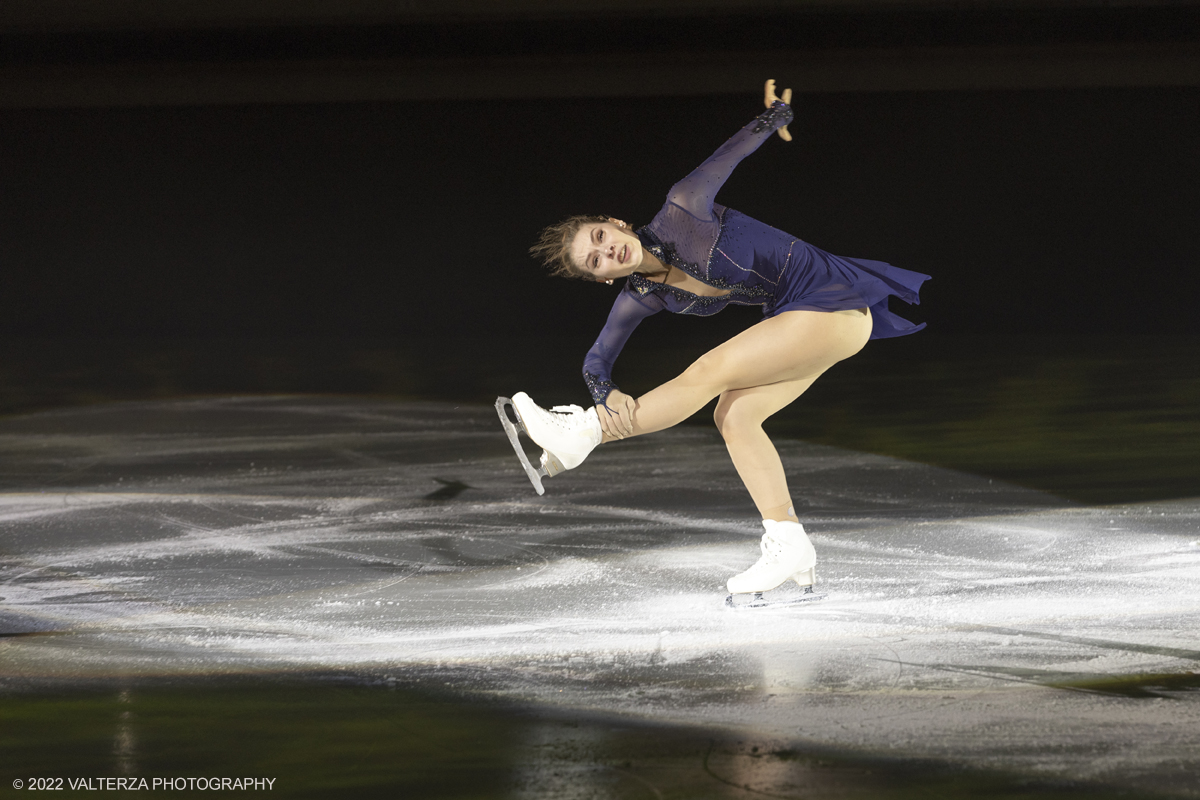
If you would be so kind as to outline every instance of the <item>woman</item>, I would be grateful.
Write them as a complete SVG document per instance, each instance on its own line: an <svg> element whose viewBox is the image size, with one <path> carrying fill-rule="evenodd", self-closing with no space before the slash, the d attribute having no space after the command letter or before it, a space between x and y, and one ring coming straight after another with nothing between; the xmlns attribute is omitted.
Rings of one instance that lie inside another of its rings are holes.
<svg viewBox="0 0 1200 800"><path fill-rule="evenodd" d="M775 132L789 142L790 89L777 99L773 79L764 86L767 110L732 137L695 171L671 188L663 208L646 227L635 230L616 218L575 217L545 230L532 252L543 257L555 273L603 282L626 279L600 336L585 358L584 377L596 404L586 411L574 406L543 410L522 392L511 401L527 434L543 449L543 475L574 468L599 444L670 428L719 397L714 418L735 466L763 519L762 556L753 567L727 581L731 596L770 591L790 578L810 591L815 581L815 552L795 514L781 460L762 427L763 421L798 398L830 366L858 352L869 339L904 335L922 328L887 311L889 295L917 304L919 287L928 276L879 262L833 256L789 235L713 202L734 167ZM638 398L622 393L611 380L612 364L637 323L660 310L709 316L730 303L764 306L765 319L699 358L681 375Z"/></svg>

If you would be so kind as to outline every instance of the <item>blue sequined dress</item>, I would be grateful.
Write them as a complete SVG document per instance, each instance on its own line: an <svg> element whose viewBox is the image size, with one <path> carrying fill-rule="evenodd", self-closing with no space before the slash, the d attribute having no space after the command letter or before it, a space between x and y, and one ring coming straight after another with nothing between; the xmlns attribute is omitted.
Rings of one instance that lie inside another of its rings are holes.
<svg viewBox="0 0 1200 800"><path fill-rule="evenodd" d="M766 318L789 310L831 311L869 307L873 320L872 339L906 335L925 327L907 321L887 310L888 297L894 295L911 304L919 303L919 287L929 276L880 262L833 255L736 211L714 203L715 196L736 165L793 117L790 107L778 101L721 146L710 158L672 188L663 207L648 225L636 231L644 247L664 263L727 293L720 296L701 296L634 274L629 275L597 340L585 358L583 375L596 403L602 403L616 386L611 379L612 364L635 327L645 318L660 311L707 316L716 313L729 304L762 305Z"/></svg>

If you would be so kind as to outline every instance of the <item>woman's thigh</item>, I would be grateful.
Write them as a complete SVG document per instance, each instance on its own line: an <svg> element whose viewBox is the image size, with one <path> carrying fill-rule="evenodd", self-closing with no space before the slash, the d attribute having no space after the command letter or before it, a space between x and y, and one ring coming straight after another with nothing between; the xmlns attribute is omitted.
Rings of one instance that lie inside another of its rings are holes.
<svg viewBox="0 0 1200 800"><path fill-rule="evenodd" d="M865 344L871 332L871 316L866 309L834 312L790 311L762 321L702 356L688 370L694 378L712 384L722 392L816 377L836 363L858 352Z"/></svg>

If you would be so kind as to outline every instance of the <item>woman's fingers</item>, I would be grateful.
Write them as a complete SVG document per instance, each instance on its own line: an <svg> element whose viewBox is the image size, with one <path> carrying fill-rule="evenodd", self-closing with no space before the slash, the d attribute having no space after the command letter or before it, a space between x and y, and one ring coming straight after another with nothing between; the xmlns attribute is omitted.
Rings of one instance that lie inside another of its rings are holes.
<svg viewBox="0 0 1200 800"><path fill-rule="evenodd" d="M610 411L604 404L596 404L597 415L601 425L603 433L608 436L613 438L617 437L616 425L615 425Z"/></svg>
<svg viewBox="0 0 1200 800"><path fill-rule="evenodd" d="M611 438L622 439L633 434L633 421L634 401L632 397L626 396L615 398L610 396L607 404L598 404L596 408L603 432Z"/></svg>
<svg viewBox="0 0 1200 800"><path fill-rule="evenodd" d="M784 89L781 97L777 97L775 91L775 83L774 79L768 79L765 85L764 96L765 104L769 109L777 99L790 106L792 97L792 90L789 88ZM789 142L793 139L786 125L776 130L781 139Z"/></svg>
<svg viewBox="0 0 1200 800"><path fill-rule="evenodd" d="M792 137L786 126L788 125L784 125L777 130L779 137L786 142L792 141ZM781 100L786 104L791 105L792 91L789 87L783 90Z"/></svg>
<svg viewBox="0 0 1200 800"><path fill-rule="evenodd" d="M605 434L612 438L618 439L625 438L626 434L626 427L621 418L620 413L620 407L615 408L603 405L597 406L598 416L601 422L601 427Z"/></svg>
<svg viewBox="0 0 1200 800"><path fill-rule="evenodd" d="M633 423L634 401L632 397L628 396L622 398L621 408L619 410L620 420L623 426L624 435L633 435Z"/></svg>
<svg viewBox="0 0 1200 800"><path fill-rule="evenodd" d="M789 88L784 89L781 96L777 96L775 89L776 89L774 79L768 79L765 84L764 91L764 98L765 106L769 108L778 100L782 100L785 104L791 105L792 90Z"/></svg>

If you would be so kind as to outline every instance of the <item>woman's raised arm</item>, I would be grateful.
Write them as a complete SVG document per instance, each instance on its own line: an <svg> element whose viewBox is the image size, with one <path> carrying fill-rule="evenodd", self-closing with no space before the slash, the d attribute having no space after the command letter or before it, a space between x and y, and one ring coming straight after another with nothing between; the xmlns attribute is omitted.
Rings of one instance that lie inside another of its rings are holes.
<svg viewBox="0 0 1200 800"><path fill-rule="evenodd" d="M778 131L785 142L792 139L785 126L794 118L788 101L791 97L791 89L784 89L783 98L776 97L774 81L769 79L764 87L768 109L741 129L695 170L672 187L667 201L682 208L698 219L711 221L715 196L740 161L759 148L772 132Z"/></svg>

